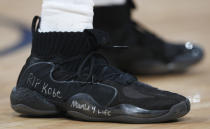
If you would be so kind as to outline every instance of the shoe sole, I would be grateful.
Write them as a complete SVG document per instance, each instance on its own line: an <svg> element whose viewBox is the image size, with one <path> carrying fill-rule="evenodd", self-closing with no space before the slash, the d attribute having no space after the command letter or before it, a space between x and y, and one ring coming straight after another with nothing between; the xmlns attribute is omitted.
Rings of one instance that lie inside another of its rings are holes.
<svg viewBox="0 0 210 129"><path fill-rule="evenodd" d="M17 88L19 89L14 88L10 96L11 100L11 107L17 112L27 116L40 117L51 116L60 114L64 114L68 117L72 117L78 119L78 120L99 122L109 122L132 123L154 123L165 122L178 119L178 118L182 117L187 114L190 110L190 103L188 99L177 104L172 107L168 110L148 110L137 107L132 105L126 104L122 104L117 106L111 107L102 107L90 96L88 94L80 93L73 96L64 104L57 104L50 102L45 98L35 91L32 91L26 88Z"/></svg>

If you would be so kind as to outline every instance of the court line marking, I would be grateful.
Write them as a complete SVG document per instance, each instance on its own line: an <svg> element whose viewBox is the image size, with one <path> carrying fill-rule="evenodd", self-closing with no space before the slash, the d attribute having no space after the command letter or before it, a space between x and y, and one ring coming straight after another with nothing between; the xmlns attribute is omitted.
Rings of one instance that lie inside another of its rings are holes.
<svg viewBox="0 0 210 129"><path fill-rule="evenodd" d="M32 35L30 29L27 27L22 23L12 18L8 18L10 17L0 15L0 23L1 23L0 25L3 25L14 28L20 32L21 34L21 39L15 43L14 42L12 46L8 46L8 48L3 48L3 50L0 50L0 57L5 56L18 50L26 46L31 43L32 39Z"/></svg>

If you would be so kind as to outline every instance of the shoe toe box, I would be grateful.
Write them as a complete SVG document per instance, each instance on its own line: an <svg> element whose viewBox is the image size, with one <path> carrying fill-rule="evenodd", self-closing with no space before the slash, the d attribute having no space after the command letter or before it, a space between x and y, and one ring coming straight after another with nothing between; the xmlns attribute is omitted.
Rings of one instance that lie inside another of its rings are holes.
<svg viewBox="0 0 210 129"><path fill-rule="evenodd" d="M183 101L186 101L187 99L187 98L181 95L167 91L160 90L149 85L143 83L137 82L134 83L128 86L118 89L118 98L117 96L114 103L117 104L129 104L137 106L144 109L151 110L168 110L175 105Z"/></svg>
<svg viewBox="0 0 210 129"><path fill-rule="evenodd" d="M197 63L201 61L202 60L204 55L204 51L201 47L190 42L186 42L183 46L182 52L175 57L174 62L178 64L188 65L192 65Z"/></svg>

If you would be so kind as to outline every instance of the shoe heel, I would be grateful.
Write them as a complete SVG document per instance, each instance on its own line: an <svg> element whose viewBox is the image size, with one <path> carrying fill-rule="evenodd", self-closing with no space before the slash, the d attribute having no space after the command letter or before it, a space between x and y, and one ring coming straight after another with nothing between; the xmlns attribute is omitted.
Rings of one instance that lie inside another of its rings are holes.
<svg viewBox="0 0 210 129"><path fill-rule="evenodd" d="M35 91L29 90L31 89L23 88L15 88L17 87L13 88L12 92L10 96L11 104L12 109L19 113L23 114L24 115L35 116L39 116L54 115L58 113L58 112L55 105L46 100L45 98Z"/></svg>

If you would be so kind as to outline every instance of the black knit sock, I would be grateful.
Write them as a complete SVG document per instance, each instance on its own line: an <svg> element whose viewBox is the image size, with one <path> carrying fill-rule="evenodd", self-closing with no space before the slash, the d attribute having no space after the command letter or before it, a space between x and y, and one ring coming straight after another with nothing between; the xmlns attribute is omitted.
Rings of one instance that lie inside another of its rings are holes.
<svg viewBox="0 0 210 129"><path fill-rule="evenodd" d="M34 27L36 26L36 21L41 19L39 17L35 17L33 21L32 29L33 33L32 50L31 52L33 57L34 56L41 58L52 58L57 57L64 58L68 58L80 55L85 55L96 49L104 44L108 42L110 42L109 35L102 31L94 29L90 30L86 30L83 32L51 32L43 33L37 32L38 28Z"/></svg>

